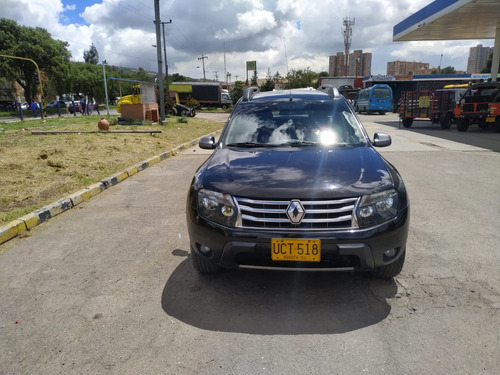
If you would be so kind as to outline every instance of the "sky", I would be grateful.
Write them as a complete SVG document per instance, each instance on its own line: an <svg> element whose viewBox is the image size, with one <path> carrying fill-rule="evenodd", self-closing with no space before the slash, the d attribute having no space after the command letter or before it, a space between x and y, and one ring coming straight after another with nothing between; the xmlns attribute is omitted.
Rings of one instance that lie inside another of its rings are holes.
<svg viewBox="0 0 500 375"><path fill-rule="evenodd" d="M469 48L481 44L492 47L494 40L429 41L423 42L392 42L393 26L429 4L431 0L201 0L160 0L160 19L164 24L168 70L169 74L175 73L199 79L229 81L246 80L246 61L256 61L258 77L264 78L277 72L284 76L290 70L309 69L317 73L328 70L328 56L344 51L343 20L348 18L354 21L350 51L361 50L372 53L372 74L386 74L387 62L398 60L429 63L431 67L453 67L457 70L466 70ZM158 71L154 4L154 0L0 0L0 17L15 20L19 25L44 28L56 39L68 42L73 61L83 61L83 54L93 44L98 50L100 63L104 60L110 65ZM163 40L160 54L164 57Z"/></svg>

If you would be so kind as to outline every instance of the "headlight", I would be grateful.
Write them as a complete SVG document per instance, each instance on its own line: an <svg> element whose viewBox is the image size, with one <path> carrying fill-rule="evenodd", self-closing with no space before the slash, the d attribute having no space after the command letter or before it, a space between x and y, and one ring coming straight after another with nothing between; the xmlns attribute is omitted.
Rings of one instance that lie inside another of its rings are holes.
<svg viewBox="0 0 500 375"><path fill-rule="evenodd" d="M198 193L198 206L199 214L208 220L230 227L234 227L238 221L239 215L238 209L231 195L201 189Z"/></svg>
<svg viewBox="0 0 500 375"><path fill-rule="evenodd" d="M356 209L356 216L358 224L360 228L374 225L382 223L393 218L397 215L399 204L398 193L393 189L384 192L363 196L359 204Z"/></svg>

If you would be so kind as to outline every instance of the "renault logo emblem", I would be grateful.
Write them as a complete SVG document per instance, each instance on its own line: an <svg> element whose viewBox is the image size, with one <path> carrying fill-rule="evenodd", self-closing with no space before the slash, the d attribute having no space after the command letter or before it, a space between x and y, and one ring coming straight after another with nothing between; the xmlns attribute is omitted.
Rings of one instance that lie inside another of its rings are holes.
<svg viewBox="0 0 500 375"><path fill-rule="evenodd" d="M295 224L299 224L302 220L305 215L305 211L302 205L299 200L292 200L288 207L286 212L287 216L291 222L291 223Z"/></svg>

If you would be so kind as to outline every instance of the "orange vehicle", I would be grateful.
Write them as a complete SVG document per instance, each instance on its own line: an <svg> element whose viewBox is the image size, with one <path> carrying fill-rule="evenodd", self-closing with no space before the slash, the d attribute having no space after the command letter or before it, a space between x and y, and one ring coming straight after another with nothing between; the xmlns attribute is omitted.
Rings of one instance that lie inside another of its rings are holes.
<svg viewBox="0 0 500 375"><path fill-rule="evenodd" d="M471 124L477 123L480 128L494 127L496 132L500 134L500 82L490 82L471 85L465 94L459 101L460 113L457 122L457 127L459 131L466 131Z"/></svg>

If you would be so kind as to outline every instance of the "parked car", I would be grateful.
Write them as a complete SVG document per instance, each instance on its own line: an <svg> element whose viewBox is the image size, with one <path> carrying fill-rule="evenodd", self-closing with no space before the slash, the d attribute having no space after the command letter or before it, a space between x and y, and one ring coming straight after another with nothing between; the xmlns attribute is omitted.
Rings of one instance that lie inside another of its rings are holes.
<svg viewBox="0 0 500 375"><path fill-rule="evenodd" d="M370 139L353 109L335 88L325 86L320 89L301 89L267 92L259 92L256 88L247 89L234 108L218 140L211 136L200 138L200 148L213 150L212 154L197 171L190 185L186 209L192 264L199 273L213 273L222 268L241 268L310 271L341 270L370 271L377 277L393 277L400 273L404 263L410 215L409 202L404 182L397 170L374 149L391 145L391 136L378 132Z"/></svg>
<svg viewBox="0 0 500 375"><path fill-rule="evenodd" d="M55 101L51 101L44 107L47 108L58 108L58 101L54 100ZM61 108L65 108L67 107L65 102L61 100L59 100L59 107Z"/></svg>
<svg viewBox="0 0 500 375"><path fill-rule="evenodd" d="M83 112L82 107L80 103L80 102L75 101L74 106L74 108L72 104L68 106L68 112L71 114L73 114L74 110L78 113L82 113Z"/></svg>

